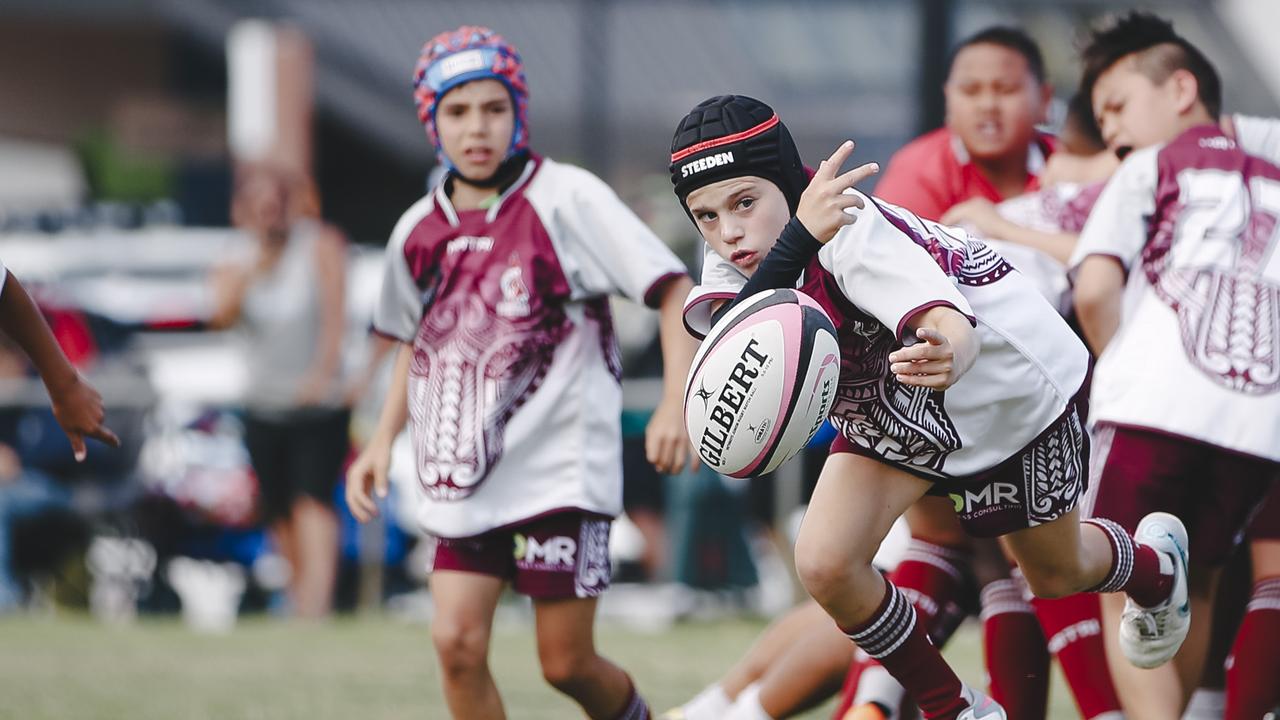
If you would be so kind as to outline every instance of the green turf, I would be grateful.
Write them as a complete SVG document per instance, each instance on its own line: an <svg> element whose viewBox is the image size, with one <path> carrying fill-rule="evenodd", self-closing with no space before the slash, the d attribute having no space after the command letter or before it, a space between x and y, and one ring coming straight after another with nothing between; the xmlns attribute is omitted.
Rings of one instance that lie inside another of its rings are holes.
<svg viewBox="0 0 1280 720"><path fill-rule="evenodd" d="M302 626L261 618L244 620L230 635L210 637L189 633L177 620L147 620L128 628L103 627L84 617L63 615L55 619L28 616L0 618L0 718L30 720L85 718L224 720L446 718L426 627L385 618L345 619L321 626ZM656 710L683 702L716 677L747 648L764 624L750 620L684 624L660 634L640 634L607 626L600 629L601 650L631 671ZM575 706L544 685L538 672L531 630L520 622L502 622L496 630L491 662L511 719L545 720L580 717ZM976 631L967 625L947 651L968 682L981 681ZM1056 679L1053 720L1078 717ZM829 704L803 717L829 718Z"/></svg>

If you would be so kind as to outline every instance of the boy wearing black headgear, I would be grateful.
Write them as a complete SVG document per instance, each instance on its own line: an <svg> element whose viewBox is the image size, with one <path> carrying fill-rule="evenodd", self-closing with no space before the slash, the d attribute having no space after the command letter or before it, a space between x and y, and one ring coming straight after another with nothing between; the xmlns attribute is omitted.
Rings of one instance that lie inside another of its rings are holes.
<svg viewBox="0 0 1280 720"><path fill-rule="evenodd" d="M1085 485L1088 450L1078 400L1088 367L1087 351L1053 308L994 251L960 230L939 225L855 191L851 185L877 171L874 164L836 174L853 149L848 141L823 163L797 197L788 158L800 159L785 128L768 106L750 98L727 96L705 101L680 123L672 147L671 173L676 192L710 248L701 283L686 302L685 323L694 334L708 332L713 307L773 287L797 287L820 303L836 325L842 353L842 378L830 419L838 432L797 540L795 565L806 588L863 651L877 658L918 701L927 718L1004 718L1004 711L991 700L964 686L930 643L909 602L871 566L871 559L895 518L925 493L948 495L968 533L982 537L1003 536L1038 596L1124 591L1140 604L1182 603L1186 596L1185 560L1140 544L1107 519L1080 521L1076 505ZM1181 638L1173 634L1167 641L1174 651Z"/></svg>

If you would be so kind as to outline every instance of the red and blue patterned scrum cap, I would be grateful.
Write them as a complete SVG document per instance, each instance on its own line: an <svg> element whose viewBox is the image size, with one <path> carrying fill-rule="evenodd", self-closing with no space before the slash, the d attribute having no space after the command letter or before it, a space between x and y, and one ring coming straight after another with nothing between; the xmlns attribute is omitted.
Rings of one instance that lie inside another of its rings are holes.
<svg viewBox="0 0 1280 720"><path fill-rule="evenodd" d="M414 75L414 99L420 121L424 124L429 138L446 164L451 164L442 151L435 124L435 116L439 100L449 91L464 83L481 79L494 79L504 83L512 97L515 111L515 127L506 158L528 147L527 103L528 91L523 63L516 49L500 35L488 28L480 26L464 26L457 29L439 34L425 44L416 65Z"/></svg>

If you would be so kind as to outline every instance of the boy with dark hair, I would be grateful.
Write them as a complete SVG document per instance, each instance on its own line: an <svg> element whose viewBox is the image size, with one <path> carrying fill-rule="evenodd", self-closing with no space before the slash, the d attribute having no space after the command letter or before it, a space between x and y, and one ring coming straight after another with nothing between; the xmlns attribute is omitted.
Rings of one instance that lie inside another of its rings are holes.
<svg viewBox="0 0 1280 720"><path fill-rule="evenodd" d="M1191 606L1197 614L1211 610L1219 571L1280 472L1280 345L1270 340L1280 332L1280 269L1274 260L1280 216L1280 164L1255 155L1220 129L1221 82L1205 56L1159 17L1133 12L1094 33L1084 53L1084 79L1103 138L1124 161L1095 204L1072 258L1076 307L1085 336L1099 357L1090 398L1098 457L1088 507L1146 538L1140 519L1151 512L1167 512L1183 519L1198 548L1189 584ZM1146 674L1116 664L1111 668L1130 718L1179 716L1201 673L1210 623L1199 623L1172 665ZM1147 655L1153 629L1184 622L1178 613L1156 612L1111 596L1103 601L1108 626L1119 626L1120 647L1131 657Z"/></svg>
<svg viewBox="0 0 1280 720"><path fill-rule="evenodd" d="M837 326L843 371L830 419L838 431L795 544L797 571L807 590L860 648L875 658L913 695L928 719L967 720L1006 718L1001 706L963 684L933 646L910 601L870 563L894 519L926 493L949 495L966 530L979 537L1003 537L1036 594L1059 597L1081 591L1130 593L1149 606L1181 606L1185 597L1185 542L1175 544L1168 535L1186 535L1176 518L1157 515L1144 520L1166 532L1143 545L1107 519L1079 522L1076 504L1085 480L1088 450L1078 403L1088 367L1087 353L1065 322L1025 279L979 240L853 190L852 185L876 171L873 165L837 174L853 147L846 142L809 178L787 129L769 106L744 96L721 96L702 102L681 121L673 139L670 169L677 196L709 247L701 284L686 303L685 320L692 333L701 334L736 301L766 288L797 287L820 303ZM1153 639L1171 657L1185 632L1185 624L1157 626Z"/></svg>
<svg viewBox="0 0 1280 720"><path fill-rule="evenodd" d="M1055 145L1052 137L1036 130L1035 126L1044 120L1053 91L1046 81L1042 56L1034 40L1020 29L996 26L963 40L952 53L944 88L946 108L946 126L920 136L894 154L877 186L877 196L909 209L924 218L938 221L951 206L975 196L995 203L1039 187L1038 176Z"/></svg>
<svg viewBox="0 0 1280 720"><path fill-rule="evenodd" d="M647 457L662 472L678 472L690 454L682 414L683 383L695 348L680 326L680 305L691 284L684 265L594 174L531 153L527 120L528 90L522 60L512 45L488 28L466 26L437 36L424 46L413 80L419 116L447 172L445 179L403 215L388 244L382 296L375 314L374 329L402 343L378 427L348 474L347 500L358 520L365 521L378 513L373 495L385 496L391 442L408 420L419 486L418 520L435 541L430 589L435 607L431 628L449 710L455 718L500 719L506 714L487 662L494 612L506 585L532 599L539 661L545 681L574 700L592 720L648 720L649 709L626 672L599 654L593 640L597 599L610 583L608 543L611 521L621 510L621 366L607 297L618 294L660 310L665 390L646 432Z"/></svg>

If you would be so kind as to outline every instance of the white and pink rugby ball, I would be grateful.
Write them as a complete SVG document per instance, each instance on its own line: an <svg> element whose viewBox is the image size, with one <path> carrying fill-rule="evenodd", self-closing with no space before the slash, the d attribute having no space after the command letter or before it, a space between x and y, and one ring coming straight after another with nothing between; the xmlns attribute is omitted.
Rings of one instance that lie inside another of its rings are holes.
<svg viewBox="0 0 1280 720"><path fill-rule="evenodd" d="M695 354L685 392L686 425L691 440L702 461L721 474L742 478L769 473L799 452L814 435L832 407L839 378L839 349L834 325L822 308L810 297L793 289L766 290L743 301L713 327Z"/></svg>

